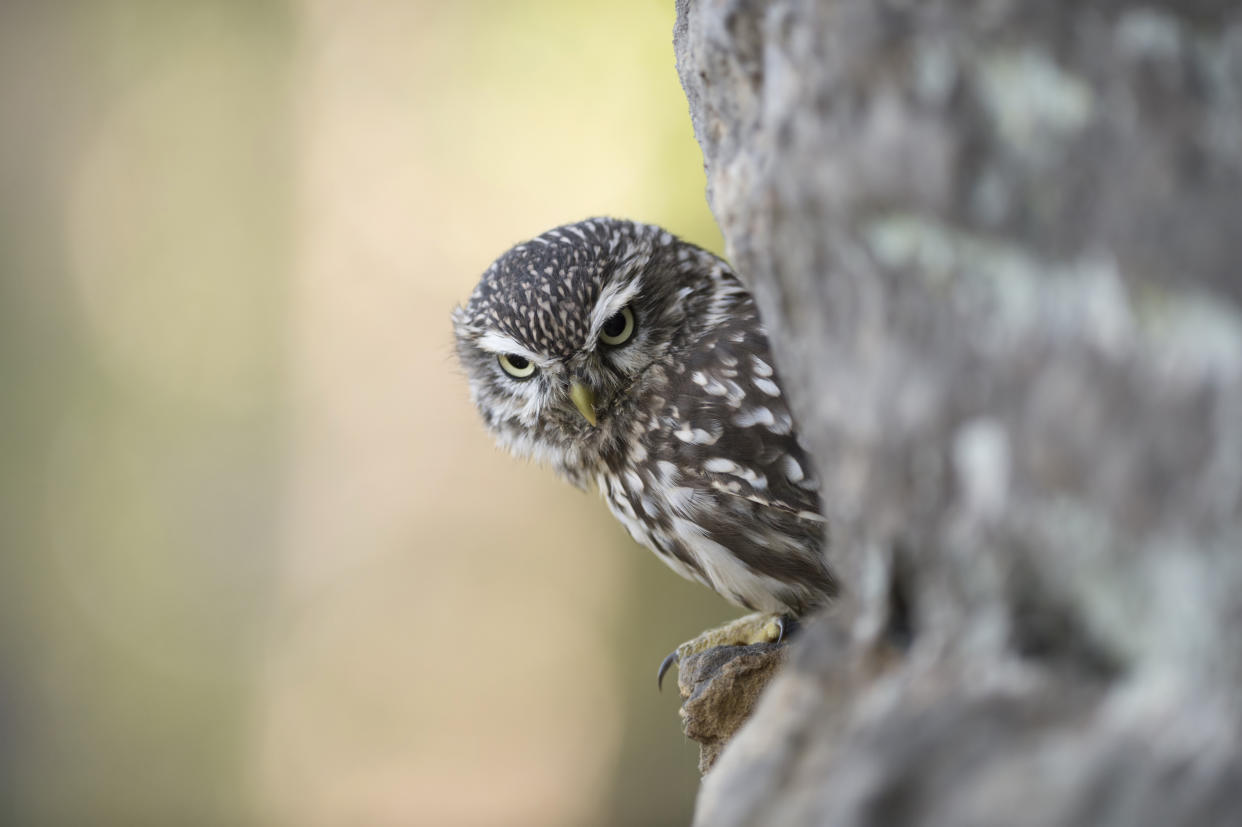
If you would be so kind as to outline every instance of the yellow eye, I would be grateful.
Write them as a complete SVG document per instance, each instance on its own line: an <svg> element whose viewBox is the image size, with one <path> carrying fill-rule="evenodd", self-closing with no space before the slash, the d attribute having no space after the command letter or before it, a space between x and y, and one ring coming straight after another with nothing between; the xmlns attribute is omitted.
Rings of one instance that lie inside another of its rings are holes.
<svg viewBox="0 0 1242 827"><path fill-rule="evenodd" d="M515 354L500 354L498 358L499 363L504 371L513 378L520 379L526 379L533 375L536 369L535 365L528 358Z"/></svg>
<svg viewBox="0 0 1242 827"><path fill-rule="evenodd" d="M635 322L633 312L627 306L606 320L600 330L599 338L605 344L615 346L623 344L631 338L635 330Z"/></svg>

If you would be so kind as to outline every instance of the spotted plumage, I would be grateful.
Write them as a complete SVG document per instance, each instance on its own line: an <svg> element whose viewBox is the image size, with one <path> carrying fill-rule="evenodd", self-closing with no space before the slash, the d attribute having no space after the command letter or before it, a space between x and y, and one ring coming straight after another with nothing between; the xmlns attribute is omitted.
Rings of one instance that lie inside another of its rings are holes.
<svg viewBox="0 0 1242 827"><path fill-rule="evenodd" d="M827 601L835 587L821 555L825 534L814 471L798 439L754 300L724 261L653 226L601 217L554 229L505 253L487 270L466 305L453 313L458 353L470 380L472 398L498 443L513 454L546 463L579 488L596 487L630 534L682 575L705 584L735 604L763 612L800 615Z"/></svg>

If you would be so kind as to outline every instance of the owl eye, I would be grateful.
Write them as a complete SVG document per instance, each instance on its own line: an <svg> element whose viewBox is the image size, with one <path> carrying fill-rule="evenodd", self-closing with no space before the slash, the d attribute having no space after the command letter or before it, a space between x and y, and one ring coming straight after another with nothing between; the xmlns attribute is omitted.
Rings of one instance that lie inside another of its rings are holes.
<svg viewBox="0 0 1242 827"><path fill-rule="evenodd" d="M599 337L602 342L608 345L615 346L623 344L631 338L635 330L635 320L632 312L627 306L606 320L601 328Z"/></svg>
<svg viewBox="0 0 1242 827"><path fill-rule="evenodd" d="M498 359L499 363L504 371L513 378L520 379L526 379L533 375L535 371L535 366L528 358L515 354L499 354Z"/></svg>

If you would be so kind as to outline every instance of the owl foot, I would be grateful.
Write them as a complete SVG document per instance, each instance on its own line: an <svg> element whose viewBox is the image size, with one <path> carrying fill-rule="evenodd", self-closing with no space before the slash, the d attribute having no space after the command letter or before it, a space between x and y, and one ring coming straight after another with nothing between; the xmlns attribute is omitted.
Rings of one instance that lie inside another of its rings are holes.
<svg viewBox="0 0 1242 827"><path fill-rule="evenodd" d="M657 675L657 688L661 690L663 677L672 665L679 663L684 658L717 646L741 646L762 643L780 642L796 628L797 620L791 616L758 612L744 616L724 625L708 630L697 637L680 645L661 662Z"/></svg>

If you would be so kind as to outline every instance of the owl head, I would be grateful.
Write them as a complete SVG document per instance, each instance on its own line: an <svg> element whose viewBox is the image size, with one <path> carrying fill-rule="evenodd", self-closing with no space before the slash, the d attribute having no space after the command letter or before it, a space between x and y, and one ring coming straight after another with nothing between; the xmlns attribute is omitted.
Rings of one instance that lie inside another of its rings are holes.
<svg viewBox="0 0 1242 827"><path fill-rule="evenodd" d="M683 340L682 329L700 293L705 271L721 264L715 257L653 226L606 218L597 218L559 227L509 250L488 268L466 305L455 310L453 317L458 357L469 378L472 399L498 443L514 454L551 464L579 485L602 456L626 438L631 413L644 392L643 376L653 367L667 361Z"/></svg>

